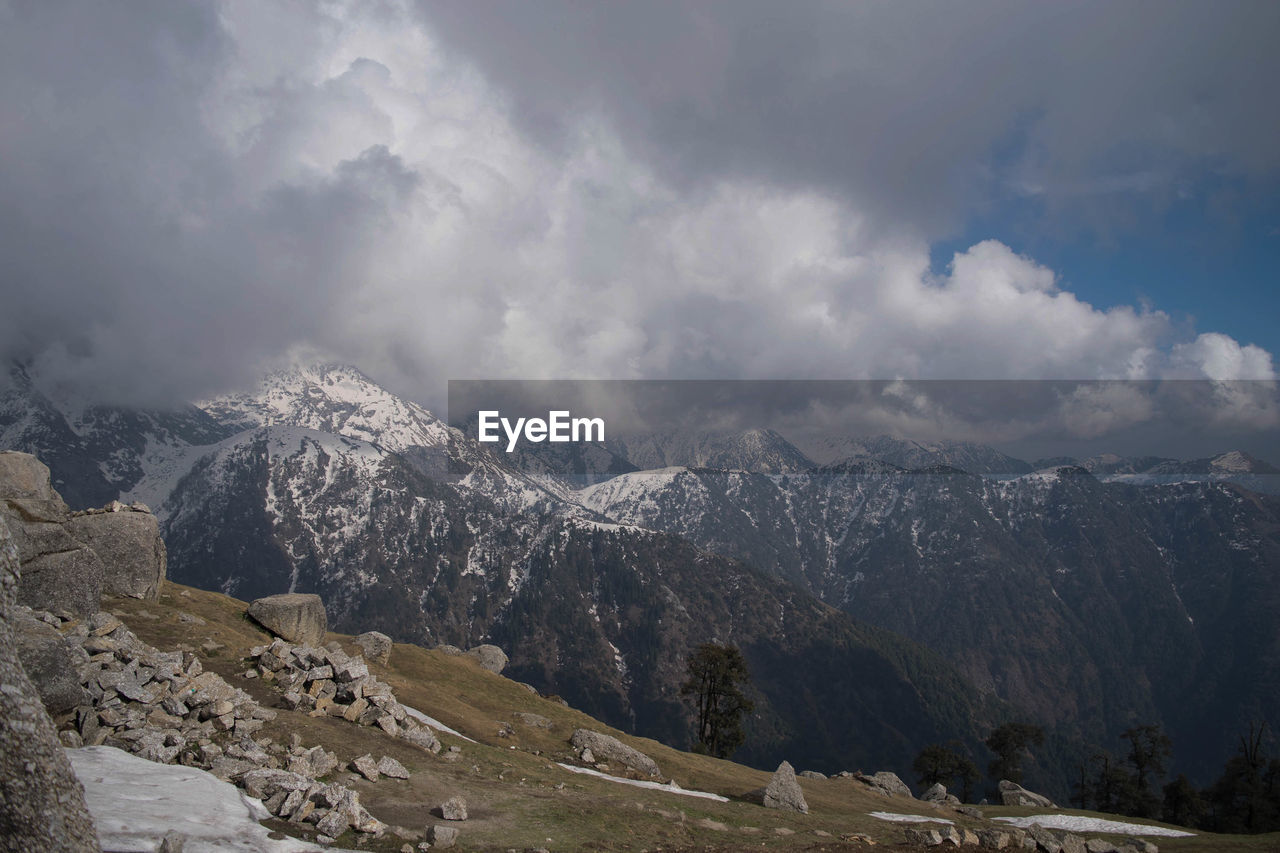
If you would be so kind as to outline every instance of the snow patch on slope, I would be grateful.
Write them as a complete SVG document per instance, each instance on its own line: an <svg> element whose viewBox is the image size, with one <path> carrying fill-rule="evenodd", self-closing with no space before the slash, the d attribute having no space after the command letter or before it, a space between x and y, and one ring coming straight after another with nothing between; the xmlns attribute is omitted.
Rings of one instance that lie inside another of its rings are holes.
<svg viewBox="0 0 1280 853"><path fill-rule="evenodd" d="M272 817L262 803L204 770L176 765L162 765L142 759L112 747L97 746L64 750L85 790L86 802L104 849L126 853L153 853L169 831L185 836L184 853L226 853L233 850L249 853L310 853L339 848L321 847L290 838L273 839L259 821Z"/></svg>
<svg viewBox="0 0 1280 853"><path fill-rule="evenodd" d="M1036 824L1047 829L1058 829L1076 832L1100 832L1141 836L1192 837L1195 833L1163 827L1082 816L1059 814L1048 814L1019 817L997 817L993 820L1001 821L1024 829Z"/></svg>

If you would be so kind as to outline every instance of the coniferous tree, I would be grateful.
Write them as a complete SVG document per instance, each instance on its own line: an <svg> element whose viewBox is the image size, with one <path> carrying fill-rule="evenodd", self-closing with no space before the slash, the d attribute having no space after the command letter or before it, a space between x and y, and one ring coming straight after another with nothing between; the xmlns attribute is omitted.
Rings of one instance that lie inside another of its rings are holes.
<svg viewBox="0 0 1280 853"><path fill-rule="evenodd" d="M749 674L744 660L736 647L704 642L687 658L688 678L681 687L681 694L693 697L696 715L694 751L726 759L746 739L741 726L742 716L754 710L754 703L743 694L742 687L749 682Z"/></svg>
<svg viewBox="0 0 1280 853"><path fill-rule="evenodd" d="M1280 803L1276 800L1280 792L1280 762L1269 761L1264 746L1267 726L1265 722L1251 725L1247 735L1242 735L1237 753L1228 760L1220 777L1207 792L1212 810L1211 828L1219 832L1254 833L1266 832L1280 827Z"/></svg>
<svg viewBox="0 0 1280 853"><path fill-rule="evenodd" d="M1189 827L1200 827L1206 811L1206 805L1203 797L1184 774L1179 774L1175 779L1163 787L1163 805L1160 819L1166 822Z"/></svg>
<svg viewBox="0 0 1280 853"><path fill-rule="evenodd" d="M953 741L947 745L931 744L923 748L913 762L913 768L921 785L927 787L937 783L943 783L963 801L967 802L971 798L973 785L979 778L978 768L960 742Z"/></svg>
<svg viewBox="0 0 1280 853"><path fill-rule="evenodd" d="M1030 746L1042 744L1044 739L1043 729L1033 724L1016 722L1009 722L993 730L984 743L997 757L989 763L988 771L993 781L1008 780L1019 784L1022 779L1022 761Z"/></svg>
<svg viewBox="0 0 1280 853"><path fill-rule="evenodd" d="M1166 759L1171 755L1172 749L1171 741L1158 725L1133 726L1120 735L1131 744L1126 759L1133 771L1130 783L1122 788L1122 795L1116 803L1117 810L1126 815L1151 818L1156 816L1161 806L1160 798L1151 790L1152 784L1164 776Z"/></svg>

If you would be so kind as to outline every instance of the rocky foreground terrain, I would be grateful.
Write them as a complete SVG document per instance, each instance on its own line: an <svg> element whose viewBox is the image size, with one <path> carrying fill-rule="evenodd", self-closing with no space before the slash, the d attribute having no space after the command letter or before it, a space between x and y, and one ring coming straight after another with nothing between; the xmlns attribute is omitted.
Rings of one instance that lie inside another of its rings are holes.
<svg viewBox="0 0 1280 853"><path fill-rule="evenodd" d="M328 632L326 610L315 595L280 595L248 603L166 581L164 546L146 507L114 504L90 513L72 514L49 484L47 469L27 454L0 453L0 559L5 573L0 652L3 756L0 760L0 850L371 850L784 849L858 850L951 847L1061 851L1217 850L1222 839L1180 833L1168 827L1098 824L1096 816L1064 811L1013 784L1002 785L1003 806L964 806L937 785L918 798L891 772L796 773L786 761L772 774L621 734L552 697L502 675L508 656L496 646L421 648L373 632L352 636ZM1280 837L1239 840L1240 849L1273 849ZM1001 818L1038 821L1023 829Z"/></svg>

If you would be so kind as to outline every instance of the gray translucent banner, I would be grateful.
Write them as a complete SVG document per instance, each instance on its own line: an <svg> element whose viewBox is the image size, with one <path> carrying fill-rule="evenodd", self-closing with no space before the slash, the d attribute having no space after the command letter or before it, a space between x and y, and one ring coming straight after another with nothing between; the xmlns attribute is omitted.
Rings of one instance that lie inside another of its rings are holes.
<svg viewBox="0 0 1280 853"><path fill-rule="evenodd" d="M912 471L943 463L988 476L1016 476L1045 465L1080 464L1101 477L1147 482L1213 478L1237 480L1272 492L1280 461L1280 392L1272 381L877 381L455 380L449 382L448 423L475 438L486 432L486 447L503 456L540 460L552 470L598 479L604 473L671 465L750 468L753 451L763 472L826 465L848 458L876 458Z"/></svg>

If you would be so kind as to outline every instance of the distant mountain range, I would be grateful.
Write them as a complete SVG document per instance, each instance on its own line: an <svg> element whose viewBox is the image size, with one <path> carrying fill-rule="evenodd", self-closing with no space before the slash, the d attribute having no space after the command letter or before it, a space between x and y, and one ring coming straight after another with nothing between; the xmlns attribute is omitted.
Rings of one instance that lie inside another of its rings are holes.
<svg viewBox="0 0 1280 853"><path fill-rule="evenodd" d="M1072 761L1137 722L1160 722L1174 736L1176 768L1206 780L1252 719L1280 719L1280 500L1249 485L1274 481L1277 470L1238 451L1187 463L1155 458L1021 461L979 444L833 437L796 446L774 431L613 437L604 447L543 446L544 452L497 453L344 365L317 365L271 374L256 389L164 413L72 405L56 399L18 366L0 400L0 447L34 452L50 465L59 489L76 506L97 505L118 496L151 504L161 518L174 579L248 598L288 590L319 592L337 628L380 629L404 641L469 645L488 639L513 649L513 673L620 727L682 745L688 735L679 694L685 653L712 638L741 645L754 675L760 709L742 758L764 764L785 756L811 767L889 767L905 773L916 749L958 738L984 763L980 740L990 726L1014 717L1044 723L1052 734L1028 777L1064 798Z"/></svg>

